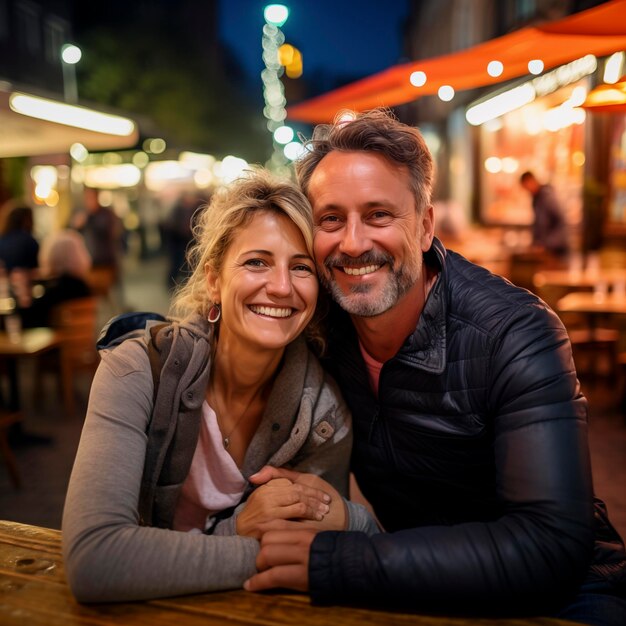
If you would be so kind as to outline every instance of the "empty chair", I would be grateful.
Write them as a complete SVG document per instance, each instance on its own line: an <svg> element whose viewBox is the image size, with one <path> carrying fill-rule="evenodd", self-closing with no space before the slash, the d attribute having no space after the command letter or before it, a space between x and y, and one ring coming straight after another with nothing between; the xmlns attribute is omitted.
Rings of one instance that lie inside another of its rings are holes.
<svg viewBox="0 0 626 626"><path fill-rule="evenodd" d="M51 315L51 326L60 335L61 343L57 365L60 377L60 383L65 409L68 415L73 415L75 411L74 384L75 375L83 372L94 373L98 363L98 356L95 346L96 323L97 317L97 299L91 296L67 301L54 306ZM46 365L55 365L48 360Z"/></svg>

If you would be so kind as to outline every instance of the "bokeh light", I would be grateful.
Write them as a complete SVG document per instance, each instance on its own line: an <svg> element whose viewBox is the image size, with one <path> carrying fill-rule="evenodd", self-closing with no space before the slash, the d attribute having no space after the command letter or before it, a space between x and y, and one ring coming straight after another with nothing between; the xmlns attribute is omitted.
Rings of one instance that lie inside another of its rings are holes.
<svg viewBox="0 0 626 626"><path fill-rule="evenodd" d="M496 77L500 76L503 73L504 67L501 61L494 60L488 63L487 70L489 76Z"/></svg>
<svg viewBox="0 0 626 626"><path fill-rule="evenodd" d="M421 71L413 71L410 76L410 82L413 86L418 87L425 85L427 78L425 72Z"/></svg>
<svg viewBox="0 0 626 626"><path fill-rule="evenodd" d="M280 144L287 144L293 140L294 136L294 132L292 128L288 126L281 126L274 131L274 139Z"/></svg>
<svg viewBox="0 0 626 626"><path fill-rule="evenodd" d="M61 50L61 57L64 62L71 65L75 64L79 62L82 56L82 52L80 48L72 44L65 44Z"/></svg>
<svg viewBox="0 0 626 626"><path fill-rule="evenodd" d="M284 148L284 154L286 158L292 161L296 160L302 156L306 150L302 144L298 142L289 142Z"/></svg>
<svg viewBox="0 0 626 626"><path fill-rule="evenodd" d="M439 88L438 92L438 96L441 100L446 102L450 101L454 98L455 92L452 86L448 85L444 85Z"/></svg>
<svg viewBox="0 0 626 626"><path fill-rule="evenodd" d="M279 4L269 4L264 9L264 20L270 24L280 27L285 23L289 15L289 10L285 5Z"/></svg>

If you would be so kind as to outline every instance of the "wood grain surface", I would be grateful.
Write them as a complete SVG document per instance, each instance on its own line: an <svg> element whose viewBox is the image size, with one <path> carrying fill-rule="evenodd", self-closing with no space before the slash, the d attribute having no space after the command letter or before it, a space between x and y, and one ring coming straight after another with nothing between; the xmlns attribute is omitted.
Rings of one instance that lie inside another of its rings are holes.
<svg viewBox="0 0 626 626"><path fill-rule="evenodd" d="M202 594L144 602L87 605L76 602L67 586L61 552L61 535L59 531L0 520L0 626L74 626L78 625L103 626L211 626L215 625L246 626L252 625L317 626L400 626L404 625L423 626L496 626L502 624L513 626L565 626L568 622L546 618L524 619L467 619L428 616L342 607L312 607L306 595L281 593L253 594L242 590Z"/></svg>

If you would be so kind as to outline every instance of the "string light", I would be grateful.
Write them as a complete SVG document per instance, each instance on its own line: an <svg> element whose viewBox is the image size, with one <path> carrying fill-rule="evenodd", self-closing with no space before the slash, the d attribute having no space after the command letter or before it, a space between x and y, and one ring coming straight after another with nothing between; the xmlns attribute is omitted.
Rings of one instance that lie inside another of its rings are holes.
<svg viewBox="0 0 626 626"><path fill-rule="evenodd" d="M412 85L416 87L420 87L426 84L427 78L425 72L421 71L415 71L411 73L409 80Z"/></svg>
<svg viewBox="0 0 626 626"><path fill-rule="evenodd" d="M262 57L265 65L261 75L265 105L263 112L268 130L272 135L273 150L272 155L265 165L277 173L287 173L288 160L284 153L283 144L278 141L275 134L284 124L286 117L286 101L283 84L281 80L284 69L280 62L279 53L280 48L285 44L285 37L280 28L287 20L289 13L288 8L283 5L268 5L264 11L265 24L263 28L262 43L263 53Z"/></svg>
<svg viewBox="0 0 626 626"><path fill-rule="evenodd" d="M455 92L452 86L448 85L444 85L439 88L438 92L438 96L441 100L446 102L450 101L454 98Z"/></svg>
<svg viewBox="0 0 626 626"><path fill-rule="evenodd" d="M488 74L493 77L499 77L503 72L504 67L501 61L494 60L488 63L487 70Z"/></svg>

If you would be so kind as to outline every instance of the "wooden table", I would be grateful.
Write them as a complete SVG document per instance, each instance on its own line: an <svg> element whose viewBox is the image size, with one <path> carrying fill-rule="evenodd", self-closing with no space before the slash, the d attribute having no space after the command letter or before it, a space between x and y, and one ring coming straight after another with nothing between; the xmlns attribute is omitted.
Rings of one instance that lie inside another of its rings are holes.
<svg viewBox="0 0 626 626"><path fill-rule="evenodd" d="M51 328L33 328L22 330L18 341L10 339L6 332L0 330L0 356L16 357L23 356L34 356L58 347L60 344L60 339L57 333Z"/></svg>
<svg viewBox="0 0 626 626"><path fill-rule="evenodd" d="M626 294L614 292L605 293L585 292L573 292L562 297L557 304L557 311L564 313L579 313L591 316L626 315Z"/></svg>
<svg viewBox="0 0 626 626"><path fill-rule="evenodd" d="M10 426L21 429L22 414L20 410L19 386L17 359L23 357L33 357L59 347L61 339L55 331L49 328L22 329L18 337L10 337L5 331L0 331L0 358L8 379L8 395L6 399L0 391L0 455L6 464L13 484L18 488L21 482L16 459L9 445L8 430Z"/></svg>
<svg viewBox="0 0 626 626"><path fill-rule="evenodd" d="M616 268L595 268L587 270L570 269L560 270L546 270L540 271L534 274L533 279L534 286L538 288L547 287L559 287L571 289L592 289L596 288L600 285L606 285L607 289L614 289L615 285L626 284L626 269Z"/></svg>
<svg viewBox="0 0 626 626"><path fill-rule="evenodd" d="M52 328L32 328L22 330L17 340L10 337L5 331L0 331L0 360L4 361L9 379L9 397L5 405L11 410L19 410L19 386L17 374L16 360L21 357L34 357L38 355L60 347L61 338Z"/></svg>
<svg viewBox="0 0 626 626"><path fill-rule="evenodd" d="M59 531L4 521L0 521L0 624L10 626L75 626L79 625L102 626L112 625L135 626L211 626L221 624L236 626L269 626L274 625L319 626L333 624L340 626L494 626L498 625L525 626L535 625L564 626L572 622L547 618L499 620L450 618L414 615L340 607L312 607L305 595L272 593L264 594L249 593L243 590L195 595L144 602L81 605L74 600L66 582L61 554L61 539Z"/></svg>
<svg viewBox="0 0 626 626"><path fill-rule="evenodd" d="M593 375L597 374L599 352L606 352L609 361L608 374L613 377L616 375L618 366L618 354L621 338L618 321L608 319L614 316L626 315L626 294L619 292L600 293L594 292L572 292L559 299L556 307L558 314L571 313L584 315L587 319L587 327L582 329L567 329L573 346L592 348L592 355L590 373ZM607 328L600 328L601 324Z"/></svg>

